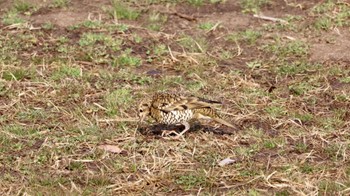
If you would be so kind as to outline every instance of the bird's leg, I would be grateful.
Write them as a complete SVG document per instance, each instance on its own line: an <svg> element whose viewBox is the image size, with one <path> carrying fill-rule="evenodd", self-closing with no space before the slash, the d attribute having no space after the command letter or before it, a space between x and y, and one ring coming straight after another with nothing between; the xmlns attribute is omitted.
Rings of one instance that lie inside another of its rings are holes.
<svg viewBox="0 0 350 196"><path fill-rule="evenodd" d="M178 135L178 133L173 129L171 130L162 130L161 138L162 137L167 137L171 135L171 134Z"/></svg>
<svg viewBox="0 0 350 196"><path fill-rule="evenodd" d="M190 124L187 122L182 122L181 124L185 126L185 128L182 132L178 133L176 131L172 130L171 131L167 130L163 131L162 136L163 137L165 136L166 137L170 135L170 134L174 134L177 135L173 137L170 139L176 140L181 139L179 138L183 136L182 135L190 129Z"/></svg>
<svg viewBox="0 0 350 196"><path fill-rule="evenodd" d="M181 132L178 134L177 133L174 139L178 139L179 138L186 132L190 129L190 124L188 122L184 121L185 122L180 123L185 126L185 129Z"/></svg>

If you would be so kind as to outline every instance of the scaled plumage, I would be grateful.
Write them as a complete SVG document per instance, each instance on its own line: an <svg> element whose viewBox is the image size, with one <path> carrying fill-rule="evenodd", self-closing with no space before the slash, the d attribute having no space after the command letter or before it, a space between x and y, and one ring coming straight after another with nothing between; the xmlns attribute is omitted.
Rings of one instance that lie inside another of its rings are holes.
<svg viewBox="0 0 350 196"><path fill-rule="evenodd" d="M192 119L211 119L215 121L225 125L233 128L234 126L221 118L214 107L216 105L221 104L221 102L209 100L193 96L189 96L187 97L176 94L168 93L156 93L149 102L139 104L138 113L141 122L148 116L151 116L157 123L166 124L183 124L186 128L178 135L181 135L187 131L190 127L188 122Z"/></svg>

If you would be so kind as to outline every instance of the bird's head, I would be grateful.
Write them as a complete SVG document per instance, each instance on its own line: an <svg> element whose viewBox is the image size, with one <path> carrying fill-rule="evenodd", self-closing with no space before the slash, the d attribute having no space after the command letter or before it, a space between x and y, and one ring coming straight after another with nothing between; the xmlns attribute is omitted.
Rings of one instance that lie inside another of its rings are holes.
<svg viewBox="0 0 350 196"><path fill-rule="evenodd" d="M150 114L150 109L151 103L149 103L141 102L139 106L138 107L138 113L139 121L142 122L145 118L146 117Z"/></svg>

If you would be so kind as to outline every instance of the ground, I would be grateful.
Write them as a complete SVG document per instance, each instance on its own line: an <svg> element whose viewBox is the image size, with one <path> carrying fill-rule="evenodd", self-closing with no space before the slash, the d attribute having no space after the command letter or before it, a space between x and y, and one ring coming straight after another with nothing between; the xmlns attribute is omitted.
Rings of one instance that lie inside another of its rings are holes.
<svg viewBox="0 0 350 196"><path fill-rule="evenodd" d="M0 195L30 194L117 195L278 195L350 195L350 7L348 1L264 0L146 0L137 1L99 0L27 0L0 1L0 64ZM223 102L220 110L226 120L238 127L232 129L209 121L191 122L192 128L180 141L161 136L162 130L179 130L183 127L157 125L150 119L145 123L137 122L137 104L157 91L169 91L198 96ZM235 161L220 167L219 162L227 158Z"/></svg>

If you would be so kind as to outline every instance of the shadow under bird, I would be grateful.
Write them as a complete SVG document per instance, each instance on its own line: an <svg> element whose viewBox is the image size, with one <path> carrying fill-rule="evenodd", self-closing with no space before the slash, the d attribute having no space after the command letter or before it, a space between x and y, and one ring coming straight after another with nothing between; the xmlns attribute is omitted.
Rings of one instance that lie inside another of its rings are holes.
<svg viewBox="0 0 350 196"><path fill-rule="evenodd" d="M147 117L152 117L157 123L170 125L171 124L181 124L185 126L185 129L180 133L176 136L181 136L190 129L189 121L193 119L210 119L225 125L229 127L234 128L234 126L227 121L223 120L215 108L215 106L221 104L221 102L205 99L193 96L182 96L178 94L170 93L156 93L150 101L145 102L141 102L138 108L138 115L141 122Z"/></svg>

